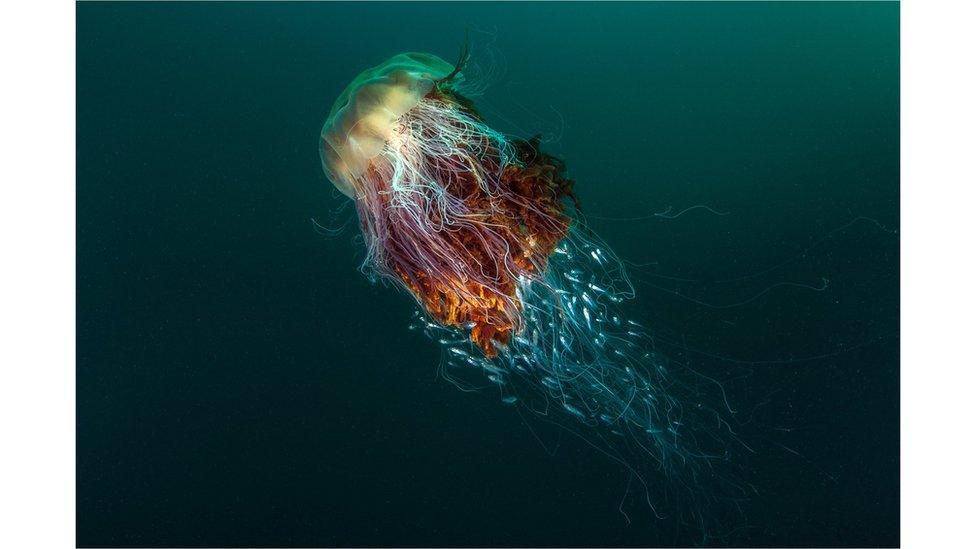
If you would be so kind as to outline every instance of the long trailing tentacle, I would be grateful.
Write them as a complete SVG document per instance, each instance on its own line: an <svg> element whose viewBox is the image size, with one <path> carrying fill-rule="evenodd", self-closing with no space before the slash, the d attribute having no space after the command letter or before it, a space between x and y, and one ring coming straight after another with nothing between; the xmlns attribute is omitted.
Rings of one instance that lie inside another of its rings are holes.
<svg viewBox="0 0 976 549"><path fill-rule="evenodd" d="M626 317L621 303L635 296L623 262L586 226L573 219L566 199L576 200L561 162L539 151L538 141L511 139L485 125L466 99L437 88L397 121L383 151L360 178L357 204L368 251L364 271L401 285L416 298L424 313L419 320L426 333L444 345L445 377L466 388L466 374L478 374L499 389L504 403L514 404L562 424L588 425L587 440L622 464L629 460L618 453L621 445L652 459L646 461L690 494L703 476L713 476L712 463L727 459L731 441L738 441L722 399L711 398L699 377L677 375L659 352L649 331ZM634 467L630 470L647 486L644 477Z"/></svg>

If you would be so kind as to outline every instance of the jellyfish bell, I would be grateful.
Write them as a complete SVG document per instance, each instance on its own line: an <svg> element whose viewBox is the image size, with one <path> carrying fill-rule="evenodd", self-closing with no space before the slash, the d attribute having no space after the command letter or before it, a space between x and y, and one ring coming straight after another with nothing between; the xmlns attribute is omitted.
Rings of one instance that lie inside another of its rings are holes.
<svg viewBox="0 0 976 549"><path fill-rule="evenodd" d="M420 102L431 90L437 81L452 73L455 67L434 55L410 52L397 55L357 76L337 98L322 129L320 137L320 155L324 171L335 186L348 197L355 198L357 182L372 160L380 153L390 139L395 121Z"/></svg>

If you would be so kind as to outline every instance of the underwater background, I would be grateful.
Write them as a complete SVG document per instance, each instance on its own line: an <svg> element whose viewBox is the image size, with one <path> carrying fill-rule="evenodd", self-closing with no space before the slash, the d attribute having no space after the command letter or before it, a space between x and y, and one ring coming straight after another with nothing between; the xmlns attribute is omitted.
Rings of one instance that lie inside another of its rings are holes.
<svg viewBox="0 0 976 549"><path fill-rule="evenodd" d="M80 546L500 545L591 546L689 545L888 546L899 543L899 4L891 3L482 4L478 3L236 4L79 3L77 7L77 539ZM544 150L565 159L591 227L629 262L638 295L628 310L633 318L682 343L660 351L721 381L731 406L760 449L743 466L754 496L740 502L725 531L703 532L655 518L621 467L577 438L525 420L490 391L467 395L437 376L441 347L408 327L416 307L409 295L370 281L357 270L363 255L354 211L321 172L318 133L336 96L359 72L403 51L431 52L453 63L468 33L474 58L469 78L485 85L475 102L491 126L519 136L544 135ZM342 235L324 236L312 218Z"/></svg>

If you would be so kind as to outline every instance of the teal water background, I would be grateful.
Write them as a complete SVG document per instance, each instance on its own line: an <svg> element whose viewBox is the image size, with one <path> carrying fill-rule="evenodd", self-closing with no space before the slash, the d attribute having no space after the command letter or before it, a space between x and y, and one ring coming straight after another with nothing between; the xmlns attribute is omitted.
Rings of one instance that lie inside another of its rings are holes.
<svg viewBox="0 0 976 549"><path fill-rule="evenodd" d="M565 159L592 226L622 257L644 266L633 273L638 295L631 314L684 343L665 352L723 380L734 409L766 427L764 450L747 464L758 493L741 504L743 515L710 545L897 545L899 482L898 350L899 8L897 3L476 4L408 3L322 4L150 4L80 3L77 9L77 359L78 544L131 546L456 545L632 546L700 543L700 532L665 527L630 493L625 471L573 437L560 438L552 456L517 415L490 394L464 394L436 376L440 348L407 327L414 307L407 295L367 281L356 269L362 256L354 218L338 239L318 235L309 219L334 227L353 216L322 173L316 148L319 129L335 97L358 72L404 50L427 51L453 61L468 29L478 67L492 69L477 103L492 126L518 135L545 134L547 150Z"/></svg>

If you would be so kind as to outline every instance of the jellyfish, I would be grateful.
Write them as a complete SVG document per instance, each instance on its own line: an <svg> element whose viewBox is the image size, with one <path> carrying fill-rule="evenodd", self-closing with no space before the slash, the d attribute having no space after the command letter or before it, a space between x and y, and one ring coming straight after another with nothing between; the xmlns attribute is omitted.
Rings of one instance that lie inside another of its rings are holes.
<svg viewBox="0 0 976 549"><path fill-rule="evenodd" d="M502 403L524 407L558 423L578 425L614 457L625 446L678 484L692 484L710 471L715 460L728 460L728 437L732 432L722 406L706 400L693 375L678 376L658 350L650 330L624 315L623 303L636 295L622 260L587 226L564 163L542 150L540 138L518 139L492 129L464 93L465 54L455 65L426 53L402 53L362 73L338 96L319 136L322 169L337 189L355 202L366 252L362 268L372 278L391 282L417 300L417 325L443 347L445 376L462 384L472 374L498 389Z"/></svg>

